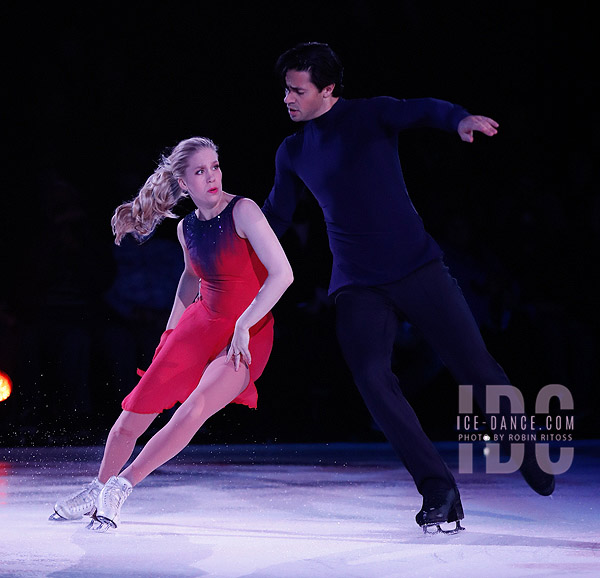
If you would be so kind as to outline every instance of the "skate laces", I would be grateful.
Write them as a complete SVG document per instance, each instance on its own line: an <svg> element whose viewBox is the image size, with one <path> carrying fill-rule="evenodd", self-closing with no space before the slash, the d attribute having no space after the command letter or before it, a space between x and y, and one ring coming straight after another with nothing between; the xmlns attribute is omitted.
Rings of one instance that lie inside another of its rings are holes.
<svg viewBox="0 0 600 578"><path fill-rule="evenodd" d="M122 504L132 491L132 487L127 483L122 481L115 477L106 482L104 494L103 495L103 505L107 510L118 512Z"/></svg>
<svg viewBox="0 0 600 578"><path fill-rule="evenodd" d="M99 495L101 488L97 479L96 479L81 490L65 500L64 505L70 509L76 510L76 509L87 506L94 503L97 496Z"/></svg>

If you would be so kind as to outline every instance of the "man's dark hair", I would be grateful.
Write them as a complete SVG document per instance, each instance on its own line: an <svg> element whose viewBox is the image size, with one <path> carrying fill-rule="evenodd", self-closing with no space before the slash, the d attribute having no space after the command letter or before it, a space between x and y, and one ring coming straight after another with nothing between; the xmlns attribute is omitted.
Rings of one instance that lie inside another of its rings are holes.
<svg viewBox="0 0 600 578"><path fill-rule="evenodd" d="M330 84L335 84L332 96L341 96L343 89L343 66L337 54L330 48L328 44L315 42L308 42L299 44L283 53L278 59L275 66L275 71L278 76L283 87L286 87L285 78L288 70L306 71L310 72L312 82L320 91Z"/></svg>

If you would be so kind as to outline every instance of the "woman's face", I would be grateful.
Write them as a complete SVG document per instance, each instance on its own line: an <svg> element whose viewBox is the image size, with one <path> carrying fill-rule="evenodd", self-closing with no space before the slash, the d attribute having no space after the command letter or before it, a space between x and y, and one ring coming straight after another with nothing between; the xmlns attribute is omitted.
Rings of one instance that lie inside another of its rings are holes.
<svg viewBox="0 0 600 578"><path fill-rule="evenodd" d="M179 180L180 186L189 193L190 196L199 209L205 208L210 209L218 206L223 197L222 182L222 176L217 153L213 150L209 148L203 148L193 154L187 167L183 178Z"/></svg>

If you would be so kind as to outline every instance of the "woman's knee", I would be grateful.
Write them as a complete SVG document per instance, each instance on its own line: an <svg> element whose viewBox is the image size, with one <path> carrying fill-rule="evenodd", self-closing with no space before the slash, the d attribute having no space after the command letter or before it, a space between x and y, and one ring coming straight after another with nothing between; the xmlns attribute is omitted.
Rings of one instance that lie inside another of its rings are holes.
<svg viewBox="0 0 600 578"><path fill-rule="evenodd" d="M206 420L208 416L206 414L206 396L195 391L195 395L189 397L187 401L179 407L172 418L177 424L181 425L197 427L199 428Z"/></svg>
<svg viewBox="0 0 600 578"><path fill-rule="evenodd" d="M156 416L158 414L137 414L133 412L123 412L119 417L111 429L109 435L113 438L118 438L132 440L137 440L147 429Z"/></svg>

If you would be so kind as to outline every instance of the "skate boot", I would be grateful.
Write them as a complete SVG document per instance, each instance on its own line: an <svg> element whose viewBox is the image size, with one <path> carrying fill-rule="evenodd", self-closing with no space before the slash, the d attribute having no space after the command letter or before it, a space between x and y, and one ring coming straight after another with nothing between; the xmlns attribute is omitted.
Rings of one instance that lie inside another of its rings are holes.
<svg viewBox="0 0 600 578"><path fill-rule="evenodd" d="M94 511L96 499L102 490L103 486L96 477L94 480L80 491L65 499L56 503L54 507L54 512L48 519L52 521L58 521L75 520L80 519L84 516L89 515Z"/></svg>
<svg viewBox="0 0 600 578"><path fill-rule="evenodd" d="M120 510L124 502L130 494L132 490L132 485L126 478L113 476L105 484L96 501L96 511L91 522L88 526L88 529L103 532L111 528L116 528L120 521Z"/></svg>
<svg viewBox="0 0 600 578"><path fill-rule="evenodd" d="M416 516L416 521L418 525L422 527L425 534L435 534L439 533L450 534L455 534L464 529L460 524L460 520L464 518L464 515L459 493L457 488L454 487L449 489L436 490L426 494L423 497L423 506ZM450 530L443 530L440 525L448 522L456 522L456 527ZM435 531L430 531L433 527Z"/></svg>
<svg viewBox="0 0 600 578"><path fill-rule="evenodd" d="M534 491L543 496L548 496L552 494L555 488L555 478L553 474L549 474L542 470L539 465L536 458L534 444L529 443L525 445L525 452L523 462L520 468L520 472L527 483Z"/></svg>

